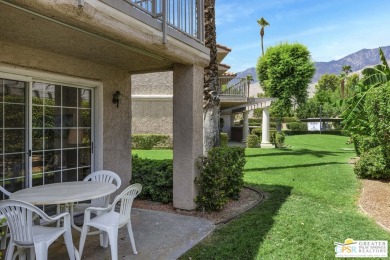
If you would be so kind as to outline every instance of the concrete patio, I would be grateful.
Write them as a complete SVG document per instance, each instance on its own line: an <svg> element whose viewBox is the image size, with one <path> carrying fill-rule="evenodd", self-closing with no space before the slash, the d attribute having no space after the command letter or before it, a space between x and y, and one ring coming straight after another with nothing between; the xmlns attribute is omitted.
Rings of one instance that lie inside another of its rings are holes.
<svg viewBox="0 0 390 260"><path fill-rule="evenodd" d="M215 227L213 223L205 219L161 212L134 208L132 211L132 219L133 231L138 254L134 255L132 251L126 227L120 228L118 243L119 259L132 259L136 260L141 259L149 260L156 259L176 259L208 235ZM95 235L87 237L82 259L106 260L111 259L109 247L105 248L100 247L99 242L99 236ZM61 238L49 248L49 259L68 259L66 248ZM78 248L79 240L79 233L73 230L74 245Z"/></svg>

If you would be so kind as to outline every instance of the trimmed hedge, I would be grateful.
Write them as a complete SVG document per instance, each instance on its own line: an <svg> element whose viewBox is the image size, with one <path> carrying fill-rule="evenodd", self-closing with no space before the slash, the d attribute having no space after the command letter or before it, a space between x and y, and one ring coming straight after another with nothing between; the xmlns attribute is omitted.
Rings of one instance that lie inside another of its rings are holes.
<svg viewBox="0 0 390 260"><path fill-rule="evenodd" d="M228 134L226 133L220 133L220 145L223 146L227 146L228 142Z"/></svg>
<svg viewBox="0 0 390 260"><path fill-rule="evenodd" d="M139 158L136 154L132 158L132 183L138 183L142 184L142 193L140 193L139 198L154 201L166 203L172 202L173 198L173 162L171 159L161 160L155 160Z"/></svg>
<svg viewBox="0 0 390 260"><path fill-rule="evenodd" d="M259 139L259 137L255 134L251 134L249 135L248 136L246 142L247 143L247 147L250 148L258 148L260 144Z"/></svg>
<svg viewBox="0 0 390 260"><path fill-rule="evenodd" d="M275 144L277 148L278 147L284 147L285 135L282 131L282 133L279 133L275 130L270 130L270 143ZM256 135L257 135L259 139L259 143L261 143L262 139L262 129L260 128L254 128L251 132L251 134Z"/></svg>
<svg viewBox="0 0 390 260"><path fill-rule="evenodd" d="M324 130L320 132L321 131L298 131L288 130L284 130L283 132L284 134L289 136L294 135L314 134L324 134L335 135L348 136L348 134L346 131L336 130Z"/></svg>
<svg viewBox="0 0 390 260"><path fill-rule="evenodd" d="M307 125L307 123L295 122L290 122L292 123L287 123L286 126L288 130L299 131L304 131L308 130Z"/></svg>
<svg viewBox="0 0 390 260"><path fill-rule="evenodd" d="M249 125L251 125L256 124L261 125L262 121L262 119L260 118L249 118L248 121Z"/></svg>
<svg viewBox="0 0 390 260"><path fill-rule="evenodd" d="M245 148L239 147L215 147L210 150L207 157L201 157L198 163L198 167L200 171L200 175L196 178L195 183L199 185L200 190L199 194L196 198L196 202L198 205L198 209L209 211L219 211L223 208L230 198L234 199L238 199L243 185L243 173L245 162Z"/></svg>
<svg viewBox="0 0 390 260"><path fill-rule="evenodd" d="M170 136L169 135L157 134L135 134L131 136L132 146L133 149L148 150L149 150L155 147L160 147L171 148L172 146L172 141Z"/></svg>

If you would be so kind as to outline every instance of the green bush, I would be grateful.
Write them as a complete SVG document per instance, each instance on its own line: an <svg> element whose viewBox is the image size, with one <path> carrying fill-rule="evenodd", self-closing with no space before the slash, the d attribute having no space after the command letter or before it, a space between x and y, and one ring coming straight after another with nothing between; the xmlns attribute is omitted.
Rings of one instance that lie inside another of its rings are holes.
<svg viewBox="0 0 390 260"><path fill-rule="evenodd" d="M357 163L354 169L356 175L361 178L387 179L390 179L390 166L388 163L390 158L386 158L384 146L377 146L366 151L362 153L360 159Z"/></svg>
<svg viewBox="0 0 390 260"><path fill-rule="evenodd" d="M262 128L254 128L253 130L252 128L251 134L257 135L259 138L260 139L261 139L262 133Z"/></svg>
<svg viewBox="0 0 390 260"><path fill-rule="evenodd" d="M258 148L259 146L259 137L255 134L252 134L248 135L246 142L247 142L247 147L250 148Z"/></svg>
<svg viewBox="0 0 390 260"><path fill-rule="evenodd" d="M220 146L227 146L228 142L228 134L226 133L220 133Z"/></svg>
<svg viewBox="0 0 390 260"><path fill-rule="evenodd" d="M161 147L172 147L171 144L171 139L169 135L155 134L135 134L131 136L132 144L132 149L149 150L153 148L158 146Z"/></svg>
<svg viewBox="0 0 390 260"><path fill-rule="evenodd" d="M295 117L283 117L283 118L282 122L285 123L297 122L299 120Z"/></svg>
<svg viewBox="0 0 390 260"><path fill-rule="evenodd" d="M201 157L198 166L200 173L199 177L197 177L195 181L199 186L200 190L199 195L195 198L199 209L203 209L207 211L218 211L222 209L230 198L235 199L239 198L240 191L243 185L243 171L245 163L245 148L237 147L215 147L210 150L207 157Z"/></svg>
<svg viewBox="0 0 390 260"><path fill-rule="evenodd" d="M309 129L307 129L307 125L306 123L296 122L290 122L292 123L287 123L286 125L287 129L295 131L305 131Z"/></svg>
<svg viewBox="0 0 390 260"><path fill-rule="evenodd" d="M277 132L275 133L274 142L270 142L276 145L276 147L281 148L279 147L284 147L285 138L285 134L283 133L279 133Z"/></svg>
<svg viewBox="0 0 390 260"><path fill-rule="evenodd" d="M285 135L284 133L278 133L275 129L271 129L269 135L270 133L269 139L270 137L270 143L274 144L278 147L282 147L284 145ZM259 143L263 142L262 141L262 129L260 128L256 128L251 131L251 134L257 135L259 139Z"/></svg>
<svg viewBox="0 0 390 260"><path fill-rule="evenodd" d="M140 193L139 198L144 199L166 203L172 202L173 198L173 162L171 159L161 160L155 160L139 158L136 154L132 158L132 183L141 183L143 187L142 189L142 193Z"/></svg>
<svg viewBox="0 0 390 260"><path fill-rule="evenodd" d="M261 125L262 121L262 119L260 118L249 118L248 121L249 125L253 125L258 124L256 125Z"/></svg>

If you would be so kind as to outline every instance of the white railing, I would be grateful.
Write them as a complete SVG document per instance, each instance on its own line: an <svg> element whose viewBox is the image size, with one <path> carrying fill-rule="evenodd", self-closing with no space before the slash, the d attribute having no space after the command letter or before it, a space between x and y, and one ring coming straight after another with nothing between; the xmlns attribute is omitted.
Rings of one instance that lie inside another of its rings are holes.
<svg viewBox="0 0 390 260"><path fill-rule="evenodd" d="M166 35L169 28L176 30L189 36L203 43L204 41L204 0L100 0L110 5L120 6L122 5L114 2L120 1L124 2L135 8L154 19L158 21L161 25L161 29L163 33L163 42L166 43Z"/></svg>
<svg viewBox="0 0 390 260"><path fill-rule="evenodd" d="M246 78L239 78L223 77L219 77L219 81L221 89L221 95L224 96L242 96L246 97L247 95L247 91L248 87L247 80Z"/></svg>

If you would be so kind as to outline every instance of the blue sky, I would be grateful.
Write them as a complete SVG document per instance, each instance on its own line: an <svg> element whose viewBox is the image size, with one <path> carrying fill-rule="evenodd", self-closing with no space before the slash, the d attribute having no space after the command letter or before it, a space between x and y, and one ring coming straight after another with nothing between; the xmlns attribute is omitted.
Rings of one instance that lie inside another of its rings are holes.
<svg viewBox="0 0 390 260"><path fill-rule="evenodd" d="M239 72L256 65L257 60L261 53L260 40L260 28L257 23L258 18L264 17L271 25L265 28L264 45L265 51L268 46L272 46L281 42L301 43L308 47L314 61L327 61L336 60L364 48L370 49L390 45L390 0L270 0L266 1L258 0L216 0L216 12L217 42L232 49L232 52L221 62L231 66L230 72Z"/></svg>

